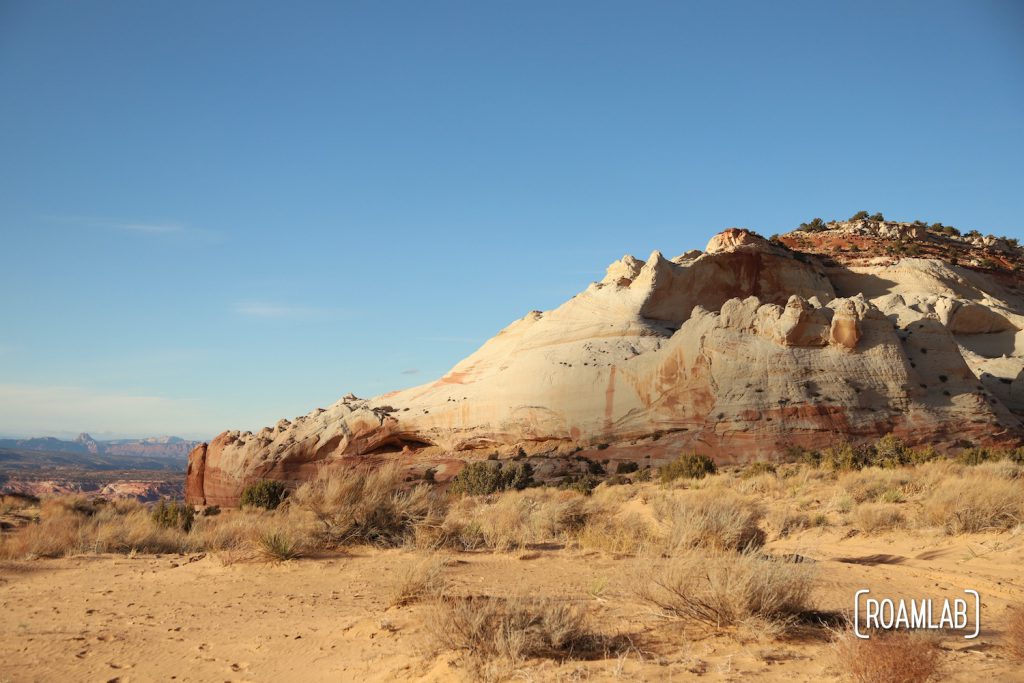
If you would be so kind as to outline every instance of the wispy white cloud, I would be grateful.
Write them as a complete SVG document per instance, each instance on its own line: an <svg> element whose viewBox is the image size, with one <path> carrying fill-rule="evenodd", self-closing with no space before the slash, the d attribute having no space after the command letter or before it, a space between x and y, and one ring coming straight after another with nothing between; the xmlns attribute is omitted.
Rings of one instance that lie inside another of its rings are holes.
<svg viewBox="0 0 1024 683"><path fill-rule="evenodd" d="M125 223L121 224L112 224L112 227L127 231L154 234L166 234L182 232L185 228L180 225L168 223Z"/></svg>
<svg viewBox="0 0 1024 683"><path fill-rule="evenodd" d="M109 432L145 435L174 433L180 436L191 436L188 432L207 422L210 418L198 399L143 395L97 390L75 386L12 384L0 384L0 433L39 434L52 432L56 430L72 432ZM212 424L211 435L216 427Z"/></svg>
<svg viewBox="0 0 1024 683"><path fill-rule="evenodd" d="M254 319L310 319L331 317L338 314L338 310L280 303L251 301L236 304L233 309L236 314Z"/></svg>
<svg viewBox="0 0 1024 683"><path fill-rule="evenodd" d="M212 230L194 227L180 221L164 220L127 220L96 216L70 215L51 215L43 216L44 220L98 230L104 230L145 235L153 235L208 238L217 238L222 237L222 233Z"/></svg>
<svg viewBox="0 0 1024 683"><path fill-rule="evenodd" d="M420 370L417 368L412 368L410 369L402 370L400 374L405 375L412 375L419 374Z"/></svg>

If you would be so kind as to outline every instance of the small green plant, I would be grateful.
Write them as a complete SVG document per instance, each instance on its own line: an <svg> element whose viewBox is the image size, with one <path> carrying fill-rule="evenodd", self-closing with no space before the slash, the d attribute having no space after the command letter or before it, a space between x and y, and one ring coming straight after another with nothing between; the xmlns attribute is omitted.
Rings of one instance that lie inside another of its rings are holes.
<svg viewBox="0 0 1024 683"><path fill-rule="evenodd" d="M700 479L716 473L717 469L713 461L707 455L691 454L683 454L674 461L660 468L660 475L663 483L667 483L677 479L684 478Z"/></svg>
<svg viewBox="0 0 1024 683"><path fill-rule="evenodd" d="M276 509L287 495L287 489L283 483L275 480L262 480L249 485L243 490L240 503L244 507L257 507L269 510Z"/></svg>
<svg viewBox="0 0 1024 683"><path fill-rule="evenodd" d="M453 479L449 490L453 493L464 495L485 495L511 489L520 490L525 489L533 483L533 470L529 463L508 463L504 464L494 461L468 463Z"/></svg>
<svg viewBox="0 0 1024 683"><path fill-rule="evenodd" d="M776 474L777 470L774 464L766 462L754 462L745 467L741 474L741 478L748 479L765 474Z"/></svg>
<svg viewBox="0 0 1024 683"><path fill-rule="evenodd" d="M289 534L278 531L267 531L260 534L257 538L257 543L260 554L268 560L276 562L286 561L302 557L304 553L301 542Z"/></svg>
<svg viewBox="0 0 1024 683"><path fill-rule="evenodd" d="M618 462L615 469L615 474L626 474L638 471L639 467L638 463L634 462Z"/></svg>
<svg viewBox="0 0 1024 683"><path fill-rule="evenodd" d="M589 473L580 476L572 477L566 479L561 482L558 487L559 489L572 490L583 494L589 496L597 486L601 483L601 479Z"/></svg>
<svg viewBox="0 0 1024 683"><path fill-rule="evenodd" d="M841 443L825 449L820 454L820 466L826 469L835 471L858 470L870 464L871 454L870 449L862 447L856 447L848 443Z"/></svg>
<svg viewBox="0 0 1024 683"><path fill-rule="evenodd" d="M160 528L177 529L187 533L192 528L195 518L194 508L190 505L173 501L161 500L154 508L152 512L152 520Z"/></svg>
<svg viewBox="0 0 1024 683"><path fill-rule="evenodd" d="M869 212L865 211L859 211L852 216L851 216L849 220L850 222L862 220L869 218Z"/></svg>
<svg viewBox="0 0 1024 683"><path fill-rule="evenodd" d="M877 441L873 449L873 453L869 463L884 468L890 468L908 464L911 460L911 453L902 440L890 433L884 436Z"/></svg>

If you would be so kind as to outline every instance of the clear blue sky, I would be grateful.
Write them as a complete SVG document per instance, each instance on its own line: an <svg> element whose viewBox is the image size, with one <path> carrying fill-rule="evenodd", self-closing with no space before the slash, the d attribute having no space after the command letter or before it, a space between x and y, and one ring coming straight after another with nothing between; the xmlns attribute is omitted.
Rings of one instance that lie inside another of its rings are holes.
<svg viewBox="0 0 1024 683"><path fill-rule="evenodd" d="M433 379L508 323L532 309L552 308L600 277L606 264L627 252L645 258L655 247L671 255L699 247L724 226L747 226L770 235L815 216L844 217L862 209L1024 238L1024 3L1016 2L275 2L62 2L0 0L0 433L173 434L208 437L226 428L254 428L331 403L348 391L367 396Z"/></svg>

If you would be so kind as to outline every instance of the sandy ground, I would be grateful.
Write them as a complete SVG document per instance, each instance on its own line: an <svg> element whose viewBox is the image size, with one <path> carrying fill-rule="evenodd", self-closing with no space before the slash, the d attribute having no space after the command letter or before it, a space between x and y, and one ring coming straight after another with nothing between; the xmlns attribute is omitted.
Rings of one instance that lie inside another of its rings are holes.
<svg viewBox="0 0 1024 683"><path fill-rule="evenodd" d="M386 606L398 569L422 557L417 551L366 549L343 555L273 564L223 564L213 556L94 556L0 564L1 643L0 681L315 681L474 680L477 676L456 653L435 651L429 636L430 605ZM508 554L458 553L445 571L457 595L541 594L586 604L598 629L634 643L626 652L591 661L533 661L508 674L520 680L839 680L823 628L789 640L758 642L682 630L678 623L661 621L631 597L639 559L550 547ZM813 601L821 610L849 610L857 588L911 597L957 597L964 588L976 588L983 597L981 636L972 642L950 634L943 639L944 681L1024 681L1024 667L1006 658L998 646L1005 605L1024 601L1024 533L949 537L925 531L866 536L838 527L808 530L768 545L769 552L796 552L817 562L820 587Z"/></svg>

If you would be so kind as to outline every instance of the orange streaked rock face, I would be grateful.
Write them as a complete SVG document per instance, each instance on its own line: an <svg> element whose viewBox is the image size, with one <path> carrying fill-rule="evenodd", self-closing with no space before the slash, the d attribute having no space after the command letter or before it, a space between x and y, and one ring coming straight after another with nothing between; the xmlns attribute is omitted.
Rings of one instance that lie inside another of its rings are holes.
<svg viewBox="0 0 1024 683"><path fill-rule="evenodd" d="M1024 323L1024 297L1016 290L1017 274L955 265L943 258L882 257L884 240L908 238L899 224L845 226L831 231L770 242L746 230L730 229L712 239L707 250L668 259L656 250L645 262L628 255L610 266L604 278L553 311L531 313L508 326L443 377L431 383L366 400L349 395L328 407L254 433L226 432L191 454L185 492L189 502L232 506L247 483L267 477L298 485L324 463L399 457L411 464L440 463L449 477L463 460L520 454L666 461L684 450L706 453L723 464L775 457L789 446L824 447L843 439L868 440L892 432L910 442L952 447L959 441L1017 443L1022 435L1023 392L1013 392L1024 374L1024 345L1016 341ZM835 259L821 245L826 238L836 244L858 244L857 258ZM811 240L807 253L787 248Z"/></svg>

